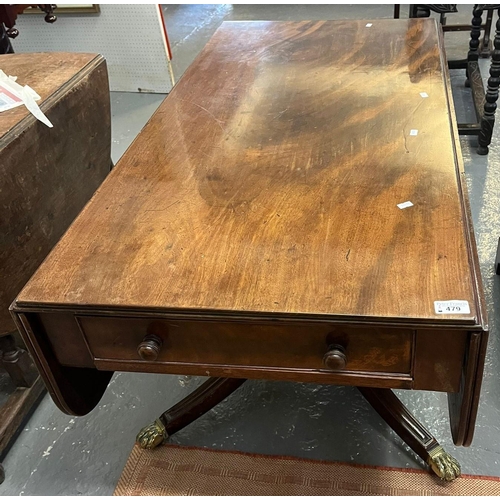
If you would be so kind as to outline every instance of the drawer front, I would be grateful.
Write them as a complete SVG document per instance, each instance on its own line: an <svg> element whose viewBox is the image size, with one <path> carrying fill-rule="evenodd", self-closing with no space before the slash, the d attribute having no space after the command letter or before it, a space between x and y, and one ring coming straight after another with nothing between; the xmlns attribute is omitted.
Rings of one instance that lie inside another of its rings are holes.
<svg viewBox="0 0 500 500"><path fill-rule="evenodd" d="M124 362L145 362L138 352L138 347L146 337L160 340L161 346L155 351L154 360L148 357L147 363L210 366L260 367L316 370L349 373L369 372L411 375L413 332L407 329L367 327L357 328L328 324L249 324L233 322L138 318L127 318L78 316L77 320L95 360L108 360ZM332 368L325 365L324 355L334 346L343 353L345 366Z"/></svg>

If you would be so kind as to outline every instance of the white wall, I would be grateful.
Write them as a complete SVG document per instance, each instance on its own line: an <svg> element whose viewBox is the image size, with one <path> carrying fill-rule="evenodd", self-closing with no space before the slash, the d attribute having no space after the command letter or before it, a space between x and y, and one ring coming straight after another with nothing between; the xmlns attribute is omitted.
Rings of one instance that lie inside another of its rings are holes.
<svg viewBox="0 0 500 500"><path fill-rule="evenodd" d="M100 4L101 14L59 14L56 22L50 25L44 21L44 14L26 14L18 16L16 26L21 34L11 42L16 52L30 52L59 51L101 53L107 60L111 91L137 92L141 89L146 92L165 93L170 92L171 86L168 69L168 63L156 6L152 4L119 5Z"/></svg>

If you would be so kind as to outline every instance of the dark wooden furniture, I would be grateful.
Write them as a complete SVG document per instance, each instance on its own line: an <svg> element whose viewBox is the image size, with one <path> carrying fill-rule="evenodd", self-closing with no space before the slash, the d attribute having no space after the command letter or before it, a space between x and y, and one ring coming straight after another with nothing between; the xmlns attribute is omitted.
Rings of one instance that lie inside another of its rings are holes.
<svg viewBox="0 0 500 500"><path fill-rule="evenodd" d="M444 12L456 12L456 5L410 5L409 17L420 17L423 10L441 13L442 32L470 30L471 38L469 44L469 50L466 58L458 60L448 60L449 69L465 69L466 76L465 85L471 87L474 109L476 118L474 122L458 124L459 135L477 135L479 145L476 153L483 155L488 154L493 132L500 82L500 16L497 20L493 45L493 50L490 50L491 41L490 34L494 11L500 8L499 4L475 4L473 10L473 17L470 25L457 24L453 25L445 25ZM488 80L487 91L485 92L482 78L478 61L480 57L489 57L491 54L490 76ZM395 5L394 17L399 19L399 6ZM487 13L486 23L481 22L485 9ZM480 42L480 35L483 29L484 35Z"/></svg>
<svg viewBox="0 0 500 500"><path fill-rule="evenodd" d="M484 32L479 44L478 50L479 52L479 56L483 58L487 58L491 56L492 46L491 34L492 22L493 24L494 5L492 5L490 9L488 5L485 22L479 25L479 30ZM445 21L442 25L442 29L444 33L449 32L466 31L471 32L472 28L472 24L446 24ZM473 12L477 9L473 8Z"/></svg>
<svg viewBox="0 0 500 500"><path fill-rule="evenodd" d="M408 17L413 18L429 17L431 11L440 14L440 24L443 32L471 31L471 24L448 24L446 14L458 12L457 4L409 4L409 10ZM491 37L491 31L493 16L493 9L488 8L485 22L479 26L480 31L484 31L483 36L480 41L479 48L479 55L484 58L490 57L492 48ZM400 19L400 4L394 4L394 19Z"/></svg>
<svg viewBox="0 0 500 500"><path fill-rule="evenodd" d="M477 413L487 339L486 316L446 62L436 23L429 19L368 21L278 22L224 22L74 223L17 298L11 310L57 405L68 414L83 415L95 408L115 370L210 376L207 382L138 435L142 446L153 446L207 411L239 386L246 377L357 386L393 429L443 478L451 480L459 474L459 465L403 406L389 389L419 389L448 392L452 436L456 445L470 445ZM409 201L413 206L401 209L396 205ZM435 302L461 300L459 304Z"/></svg>
<svg viewBox="0 0 500 500"><path fill-rule="evenodd" d="M479 41L482 24L482 17L485 9L488 13L488 17L492 17L494 9L500 11L500 5L474 5L471 26L471 36L466 60L449 61L449 69L466 69L466 85L471 87L473 101L476 117L476 121L472 123L458 123L458 130L460 135L477 135L479 146L477 150L478 154L484 155L488 153L492 137L495 120L496 104L499 96L500 76L500 19L497 15L491 60L487 90L485 91L478 61L480 56L481 46Z"/></svg>
<svg viewBox="0 0 500 500"><path fill-rule="evenodd" d="M50 128L40 122L23 106L0 113L0 231L0 366L6 370L18 388L0 411L0 457L6 451L17 431L40 397L44 386L26 350L13 336L16 327L8 309L13 300L86 203L109 172L111 147L109 87L105 59L95 54L42 53L38 54L16 54L0 56L0 67L8 74L18 76L18 83L29 85L41 95L40 107L54 125Z"/></svg>
<svg viewBox="0 0 500 500"><path fill-rule="evenodd" d="M431 11L440 14L440 18L439 22L442 26L446 25L446 14L459 12L456 4L409 4L409 18L422 18L429 17Z"/></svg>

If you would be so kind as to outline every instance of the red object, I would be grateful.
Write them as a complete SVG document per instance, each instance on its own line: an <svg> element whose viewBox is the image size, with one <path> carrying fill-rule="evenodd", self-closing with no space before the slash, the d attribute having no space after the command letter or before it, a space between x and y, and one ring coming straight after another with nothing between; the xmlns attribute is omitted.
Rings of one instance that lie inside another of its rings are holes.
<svg viewBox="0 0 500 500"><path fill-rule="evenodd" d="M169 41L164 17L163 12L161 5L158 5L160 16L162 23L161 22L166 43L168 55L169 60L172 60L172 53Z"/></svg>

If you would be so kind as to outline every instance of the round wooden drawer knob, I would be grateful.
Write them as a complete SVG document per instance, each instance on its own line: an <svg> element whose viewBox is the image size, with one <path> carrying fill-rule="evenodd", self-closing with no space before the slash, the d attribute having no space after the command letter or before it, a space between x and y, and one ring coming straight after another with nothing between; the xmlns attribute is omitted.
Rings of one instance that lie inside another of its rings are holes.
<svg viewBox="0 0 500 500"><path fill-rule="evenodd" d="M323 358L323 362L324 366L328 369L335 370L341 370L345 368L347 364L347 357L345 353L345 349L339 345L334 345L329 347L329 349L326 353Z"/></svg>
<svg viewBox="0 0 500 500"><path fill-rule="evenodd" d="M155 335L147 335L139 345L137 351L139 355L143 360L148 361L154 361L158 358L162 345L162 340Z"/></svg>

